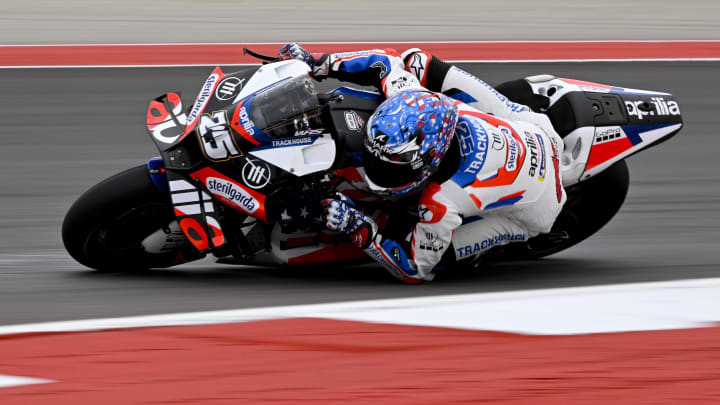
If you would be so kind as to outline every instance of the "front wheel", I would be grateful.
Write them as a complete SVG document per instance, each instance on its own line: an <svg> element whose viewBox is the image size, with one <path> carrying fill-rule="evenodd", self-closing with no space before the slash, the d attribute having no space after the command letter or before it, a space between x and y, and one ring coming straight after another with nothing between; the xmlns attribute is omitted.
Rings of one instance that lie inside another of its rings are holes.
<svg viewBox="0 0 720 405"><path fill-rule="evenodd" d="M71 256L85 266L102 271L130 271L161 267L167 267L199 258L201 254L195 250L187 239L160 251L148 252L142 243L151 234L164 230L170 234L169 224L174 220L173 209L168 194L157 189L151 181L146 166L141 165L115 175L94 186L83 194L71 207L65 217L62 227L62 238L66 249Z"/></svg>

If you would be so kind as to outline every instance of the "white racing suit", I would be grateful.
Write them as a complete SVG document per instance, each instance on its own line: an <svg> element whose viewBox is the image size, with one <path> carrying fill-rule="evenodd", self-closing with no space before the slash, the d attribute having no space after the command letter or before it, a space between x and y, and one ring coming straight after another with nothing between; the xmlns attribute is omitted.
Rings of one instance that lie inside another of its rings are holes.
<svg viewBox="0 0 720 405"><path fill-rule="evenodd" d="M418 49L411 49L401 55L391 49L326 55L325 63L329 63L328 75L343 80L380 87L388 97L405 90L424 89L445 93L458 100L459 120L454 134L460 146L460 163L454 175L441 183L430 182L421 193L419 204L419 222L415 225L409 245L403 241L395 241L378 234L367 249L367 253L379 262L396 277L409 283L433 278L431 272L449 248L458 260L480 255L492 247L515 241L524 241L540 233L549 232L567 198L561 182L558 158L563 152L563 143L546 116L532 112L528 107L514 103L481 80Z"/></svg>

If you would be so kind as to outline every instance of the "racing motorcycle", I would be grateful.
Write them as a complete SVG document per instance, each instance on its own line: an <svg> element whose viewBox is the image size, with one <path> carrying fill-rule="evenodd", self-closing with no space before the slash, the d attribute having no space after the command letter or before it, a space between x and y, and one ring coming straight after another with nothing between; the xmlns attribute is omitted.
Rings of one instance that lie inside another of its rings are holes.
<svg viewBox="0 0 720 405"><path fill-rule="evenodd" d="M281 61L255 54L266 62L228 75L217 66L205 81L194 103L186 110L178 93L167 93L149 102L146 119L148 133L161 154L146 163L112 176L86 191L69 209L62 227L63 242L70 255L82 264L96 270L111 271L169 267L213 255L225 263L303 266L368 260L366 254L352 244L346 236L332 233L323 228L321 199L339 190L368 212L382 212L378 221L385 224L385 234L403 239L417 219L417 209L412 201L386 202L372 198L362 180L362 127L385 97L376 92L341 86L325 94L318 91L305 64L296 60ZM551 232L524 241L493 247L479 258L457 259L451 248L443 259L443 266L476 265L484 261L540 258L573 246L602 228L619 211L629 188L629 173L624 158L670 138L683 127L678 101L669 93L637 90L545 75L538 75L503 83L495 88L510 99L547 115L566 144L560 163L568 199ZM459 88L446 93L458 98ZM511 130L502 136L518 136ZM478 241L484 249L490 241Z"/></svg>

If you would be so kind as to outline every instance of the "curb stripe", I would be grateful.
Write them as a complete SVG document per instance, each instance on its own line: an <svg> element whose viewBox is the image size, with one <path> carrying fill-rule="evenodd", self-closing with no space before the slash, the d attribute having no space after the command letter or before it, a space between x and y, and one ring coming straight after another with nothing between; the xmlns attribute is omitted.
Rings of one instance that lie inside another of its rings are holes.
<svg viewBox="0 0 720 405"><path fill-rule="evenodd" d="M509 41L487 42L370 42L304 43L310 52L345 52L377 48L396 48L400 50L416 47L424 49L445 60L453 62L563 61L619 61L623 60L642 61L671 60L720 60L720 41L708 40L690 41L536 41L516 42ZM258 60L242 53L242 48L246 47L263 54L276 55L281 43L239 43L199 44L115 44L95 45L91 44L69 45L0 45L0 67L88 67L193 66L258 64Z"/></svg>
<svg viewBox="0 0 720 405"><path fill-rule="evenodd" d="M43 384L55 382L56 381L51 380L36 378L18 376L6 375L0 375L0 388L5 388L37 384Z"/></svg>
<svg viewBox="0 0 720 405"><path fill-rule="evenodd" d="M720 319L720 306L708 307L708 302L712 302L720 293L720 278L685 280L503 292L467 294L299 305L138 316L0 326L0 335L21 335L33 333L69 332L148 327L216 324L305 317L457 328L462 329L497 330L534 334L568 334L670 329L715 326Z"/></svg>

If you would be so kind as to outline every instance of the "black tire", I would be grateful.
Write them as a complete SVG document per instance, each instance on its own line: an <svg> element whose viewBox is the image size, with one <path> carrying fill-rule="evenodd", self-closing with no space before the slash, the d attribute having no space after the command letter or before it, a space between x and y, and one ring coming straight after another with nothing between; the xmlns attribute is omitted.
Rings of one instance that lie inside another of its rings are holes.
<svg viewBox="0 0 720 405"><path fill-rule="evenodd" d="M168 193L158 190L152 182L145 165L141 165L112 176L89 189L72 205L65 217L62 228L62 238L66 249L72 257L85 266L102 271L134 271L157 267L168 267L188 260L193 251L184 246L175 250L158 254L147 253L140 243L154 232L167 226L174 217Z"/></svg>
<svg viewBox="0 0 720 405"><path fill-rule="evenodd" d="M601 173L585 181L581 182L566 189L568 198L550 233L536 236L525 243L513 243L493 249L486 255L482 257L482 262L501 260L520 260L535 259L550 255L566 249L586 239L598 231L612 219L622 206L629 188L629 171L627 165L624 161L619 161Z"/></svg>

